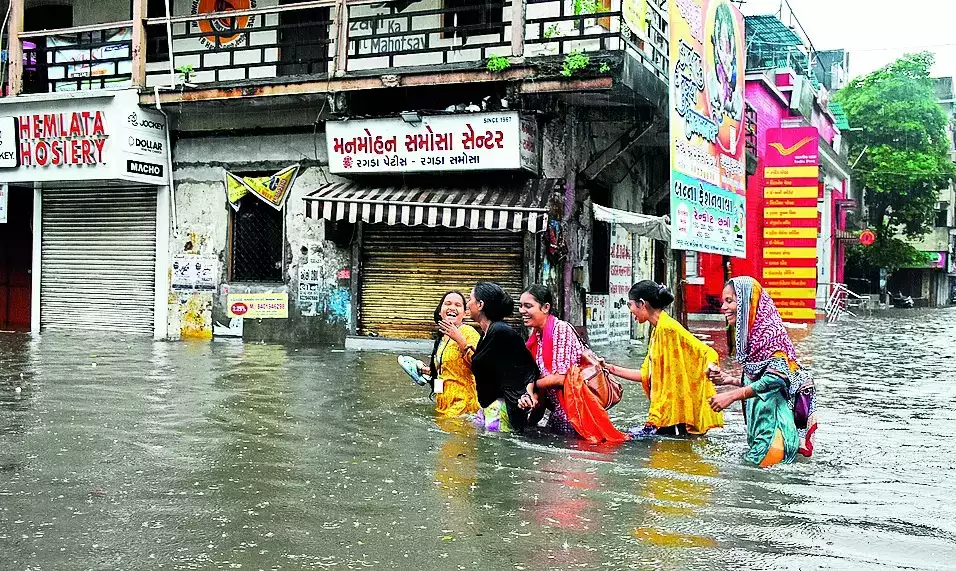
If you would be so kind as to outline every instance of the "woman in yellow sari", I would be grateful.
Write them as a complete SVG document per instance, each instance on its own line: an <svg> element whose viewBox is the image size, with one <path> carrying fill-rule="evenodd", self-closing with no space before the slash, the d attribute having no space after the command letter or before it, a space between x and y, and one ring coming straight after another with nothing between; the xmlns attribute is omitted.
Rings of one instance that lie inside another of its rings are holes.
<svg viewBox="0 0 956 571"><path fill-rule="evenodd" d="M663 310L674 301L674 296L666 287L649 280L644 280L633 285L629 293L629 309L639 323L650 322L654 327L646 357L640 370L631 369L609 364L608 369L611 374L627 380L641 383L650 402L648 417L644 427L630 430L634 436L703 434L712 428L724 426L722 414L712 410L708 400L717 393L707 375L708 369L720 361L716 351L699 340Z"/></svg>
<svg viewBox="0 0 956 571"><path fill-rule="evenodd" d="M432 388L436 397L436 413L441 417L452 417L473 414L479 410L475 378L471 368L471 361L480 336L476 329L463 323L466 312L463 294L453 291L445 294L434 313L434 319L439 328L429 367L420 367L420 372L431 376Z"/></svg>

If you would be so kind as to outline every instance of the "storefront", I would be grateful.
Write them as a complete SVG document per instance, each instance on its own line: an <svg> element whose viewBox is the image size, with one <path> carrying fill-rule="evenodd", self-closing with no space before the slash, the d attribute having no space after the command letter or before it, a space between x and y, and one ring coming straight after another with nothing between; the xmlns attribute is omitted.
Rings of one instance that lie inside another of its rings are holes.
<svg viewBox="0 0 956 571"><path fill-rule="evenodd" d="M350 334L353 338L428 339L434 330L433 311L444 293L453 289L467 294L479 280L495 281L516 298L534 278L539 245L535 235L547 229L550 199L563 188L560 180L529 178L528 173L537 173L537 129L532 120L513 112L424 117L328 123L330 170L339 175L364 174L349 182L330 183L306 196L306 217L354 227L352 286L354 303Z"/></svg>
<svg viewBox="0 0 956 571"><path fill-rule="evenodd" d="M32 227L29 237L13 246L19 253L17 265L29 258L29 296L25 295L26 286L18 277L16 286L7 286L8 315L17 315L17 326L22 328L25 304L30 330L36 333L54 330L88 330L165 336L165 313L156 309L164 307L167 276L165 251L169 228L168 141L164 115L139 107L136 92L124 90L69 94L51 98L0 101L0 183L5 184L9 205L6 230L21 234L23 228Z"/></svg>

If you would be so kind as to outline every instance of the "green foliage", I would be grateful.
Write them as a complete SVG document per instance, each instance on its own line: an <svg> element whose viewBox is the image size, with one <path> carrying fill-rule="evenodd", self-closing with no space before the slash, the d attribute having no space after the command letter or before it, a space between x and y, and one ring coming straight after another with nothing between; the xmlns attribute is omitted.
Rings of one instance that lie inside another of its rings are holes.
<svg viewBox="0 0 956 571"><path fill-rule="evenodd" d="M184 83L188 83L194 71L194 66L187 64L181 65L176 68L176 71L182 74Z"/></svg>
<svg viewBox="0 0 956 571"><path fill-rule="evenodd" d="M930 74L933 63L932 53L925 52L908 55L864 77L856 79L834 96L847 113L850 124L863 126L863 132L850 133L850 157L853 161L863 153L854 169L855 182L866 189L871 221L879 228L900 227L907 236L916 238L931 230L939 190L945 188L956 172L949 158L946 131L948 119L937 103Z"/></svg>
<svg viewBox="0 0 956 571"><path fill-rule="evenodd" d="M931 230L939 193L956 174L956 169L950 160L947 136L948 118L937 103L930 74L934 59L930 52L905 55L895 62L851 82L834 97L846 111L850 125L863 126L863 132L849 132L850 161L858 160L853 170L854 183L865 188L870 224L878 232L877 244L865 249L859 260L877 267L896 268L915 263L916 250L894 236L898 228L906 237L917 238Z"/></svg>
<svg viewBox="0 0 956 571"><path fill-rule="evenodd" d="M599 70L600 73L606 73L610 72L610 67L607 62L603 62L600 67Z"/></svg>
<svg viewBox="0 0 956 571"><path fill-rule="evenodd" d="M493 72L499 72L504 70L510 68L511 64L509 59L507 57L499 56L491 56L488 61L487 66L488 71Z"/></svg>
<svg viewBox="0 0 956 571"><path fill-rule="evenodd" d="M586 68L590 62L589 56L578 51L571 51L565 58L561 75L566 77L570 77L575 73Z"/></svg>
<svg viewBox="0 0 956 571"><path fill-rule="evenodd" d="M864 274L869 270L876 268L886 268L891 272L901 267L915 267L927 263L929 258L927 253L918 250L910 244L898 238L891 236L882 236L878 235L878 240L869 246L856 245L846 249L847 265L851 268L856 268L857 273Z"/></svg>
<svg viewBox="0 0 956 571"><path fill-rule="evenodd" d="M596 13L601 9L598 0L573 0L573 14L576 16Z"/></svg>
<svg viewBox="0 0 956 571"><path fill-rule="evenodd" d="M551 24L544 32L544 38L549 39L556 37L560 35L560 30L557 24Z"/></svg>

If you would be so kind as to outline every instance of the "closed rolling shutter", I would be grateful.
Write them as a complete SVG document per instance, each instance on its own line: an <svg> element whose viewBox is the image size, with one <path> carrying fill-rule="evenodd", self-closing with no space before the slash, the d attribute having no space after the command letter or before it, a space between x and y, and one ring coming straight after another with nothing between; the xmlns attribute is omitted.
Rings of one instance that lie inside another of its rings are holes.
<svg viewBox="0 0 956 571"><path fill-rule="evenodd" d="M461 291L466 297L476 282L484 280L499 283L516 301L522 289L523 233L441 228L366 225L363 232L359 334L395 338L430 338L434 329L433 312L443 294L451 289Z"/></svg>
<svg viewBox="0 0 956 571"><path fill-rule="evenodd" d="M42 194L42 224L40 318L42 330L76 329L115 332L153 334L156 263L156 193L154 189L105 187L101 189L79 190L43 189Z"/></svg>

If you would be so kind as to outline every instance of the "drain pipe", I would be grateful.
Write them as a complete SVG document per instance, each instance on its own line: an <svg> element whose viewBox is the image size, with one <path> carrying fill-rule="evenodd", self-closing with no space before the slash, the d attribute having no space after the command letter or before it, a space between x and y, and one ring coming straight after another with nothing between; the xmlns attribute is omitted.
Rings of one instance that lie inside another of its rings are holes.
<svg viewBox="0 0 956 571"><path fill-rule="evenodd" d="M169 190L169 198L170 214L173 226L174 234L178 234L178 219L175 195L174 181L171 156L172 152L170 131L171 127L169 117L162 108L160 102L159 85L154 86L154 94L155 106L159 113L164 117L166 126L165 133L166 147L167 151L166 156L167 182Z"/></svg>

